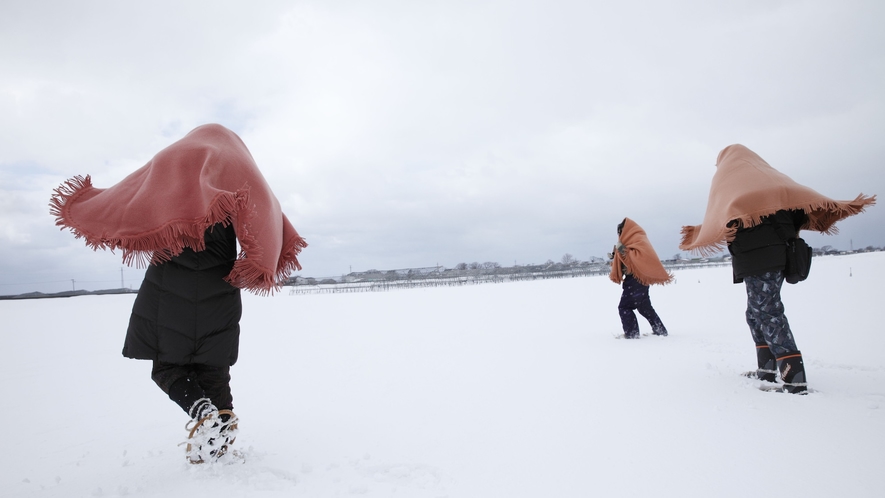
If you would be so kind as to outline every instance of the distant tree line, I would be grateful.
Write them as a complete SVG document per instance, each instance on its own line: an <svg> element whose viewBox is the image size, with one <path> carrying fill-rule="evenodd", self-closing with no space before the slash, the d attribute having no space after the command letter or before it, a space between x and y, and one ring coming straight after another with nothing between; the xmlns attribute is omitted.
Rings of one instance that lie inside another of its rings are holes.
<svg viewBox="0 0 885 498"><path fill-rule="evenodd" d="M369 270L361 272L354 272L336 277L323 277L319 278L297 276L289 278L281 284L289 286L304 286L377 283L390 283L401 282L412 283L433 281L437 282L455 279L492 279L498 281L531 278L558 278L564 276L581 276L607 274L610 270L610 259L592 256L586 261L579 260L569 253L565 253L557 262L550 259L541 264L514 265L510 267L504 267L496 262L462 262L449 269L441 266L387 270ZM681 253L676 253L672 258L661 261L669 269L703 266L729 264L730 256L726 251L714 257L686 257ZM812 249L815 256L881 251L885 248L870 246L852 251L840 251L828 245Z"/></svg>

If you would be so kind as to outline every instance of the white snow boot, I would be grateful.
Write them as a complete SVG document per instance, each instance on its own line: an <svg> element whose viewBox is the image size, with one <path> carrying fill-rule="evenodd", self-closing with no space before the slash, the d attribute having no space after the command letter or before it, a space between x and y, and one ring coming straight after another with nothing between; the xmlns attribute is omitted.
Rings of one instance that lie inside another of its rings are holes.
<svg viewBox="0 0 885 498"><path fill-rule="evenodd" d="M230 410L213 410L199 419L192 419L185 427L189 432L186 450L186 457L191 464L198 464L217 460L227 452L229 447L235 440L238 430L238 417Z"/></svg>

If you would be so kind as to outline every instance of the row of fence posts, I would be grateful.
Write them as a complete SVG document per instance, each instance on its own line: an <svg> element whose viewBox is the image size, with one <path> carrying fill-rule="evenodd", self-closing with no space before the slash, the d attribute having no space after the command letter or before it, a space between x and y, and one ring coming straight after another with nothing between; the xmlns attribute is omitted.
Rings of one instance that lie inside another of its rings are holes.
<svg viewBox="0 0 885 498"><path fill-rule="evenodd" d="M459 286L537 280L572 278L589 276L608 275L608 270L592 269L579 269L566 271L542 272L464 276L457 276L445 278L438 277L368 282L349 282L329 284L311 284L290 285L289 295L341 293L372 292L384 292L392 290Z"/></svg>
<svg viewBox="0 0 885 498"><path fill-rule="evenodd" d="M384 281L362 282L349 282L329 284L306 284L292 285L288 295L343 293L372 292L386 292L392 290L459 286L522 281L554 279L609 275L608 269L591 268L561 271L482 275L443 277L435 277ZM729 265L731 262L715 261L713 262L687 263L673 263L664 265L671 271L675 270L690 269Z"/></svg>
<svg viewBox="0 0 885 498"><path fill-rule="evenodd" d="M370 292L385 292L393 290L423 288L445 287L538 280L569 278L608 275L608 269L591 268L562 271L499 274L424 278L366 282L349 282L329 284L308 284L290 285L289 295ZM665 264L669 271L730 265L729 261L711 261L709 262L673 263Z"/></svg>

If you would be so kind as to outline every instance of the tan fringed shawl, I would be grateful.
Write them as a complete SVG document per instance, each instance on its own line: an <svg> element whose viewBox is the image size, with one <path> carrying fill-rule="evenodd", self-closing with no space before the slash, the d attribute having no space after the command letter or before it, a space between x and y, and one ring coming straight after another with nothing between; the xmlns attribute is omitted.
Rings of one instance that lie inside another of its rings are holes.
<svg viewBox="0 0 885 498"><path fill-rule="evenodd" d="M122 249L124 264L142 267L166 261L182 252L186 246L198 252L205 248L203 237L206 229L218 223L233 224L241 249L232 271L225 279L233 285L263 295L278 288L279 282L295 269L302 269L296 256L307 245L282 212L279 203L259 170L246 146L236 134L220 125L208 124L199 127L157 154L145 165L112 187L101 189L93 187L89 176L72 178L53 191L49 210L56 218L56 225L70 230L94 249Z"/></svg>
<svg viewBox="0 0 885 498"><path fill-rule="evenodd" d="M720 152L717 161L717 170L713 177L703 224L695 226L683 226L680 248L703 255L709 255L724 249L728 241L733 240L737 226L727 227L730 221L738 219L741 227L755 226L762 218L780 210L803 209L810 220L800 228L830 234L837 233L836 222L863 211L866 206L875 204L876 197L861 194L852 201L836 201L797 183L772 167L759 156L742 145L736 144L727 147Z"/></svg>
<svg viewBox="0 0 885 498"><path fill-rule="evenodd" d="M658 256L652 246L644 230L631 219L625 218L624 223L619 240L624 247L624 253L623 257L618 250L614 250L610 279L614 282L620 284L623 278L622 264L642 285L667 284L672 282L673 277L663 266Z"/></svg>

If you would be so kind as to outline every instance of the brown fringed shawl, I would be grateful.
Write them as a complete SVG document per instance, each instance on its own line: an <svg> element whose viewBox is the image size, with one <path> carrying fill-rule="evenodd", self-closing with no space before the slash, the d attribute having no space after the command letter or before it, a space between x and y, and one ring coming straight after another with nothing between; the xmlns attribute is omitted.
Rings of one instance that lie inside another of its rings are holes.
<svg viewBox="0 0 885 498"><path fill-rule="evenodd" d="M295 269L302 269L296 256L307 245L282 212L279 203L259 170L246 146L236 134L220 125L208 124L199 127L157 154L145 165L112 187L101 189L93 187L89 176L72 178L56 189L50 201L50 213L56 217L56 225L70 230L94 249L122 249L124 264L141 267L166 261L182 252L186 246L198 252L205 249L203 235L208 227L218 223L233 224L241 249L232 271L225 279L233 285L263 295L278 288L279 282Z"/></svg>
<svg viewBox="0 0 885 498"><path fill-rule="evenodd" d="M658 256L652 246L644 230L631 219L625 218L619 241L624 247L625 254L621 255L618 250L614 250L610 279L614 282L620 284L623 279L622 264L642 285L667 284L672 282L673 277L663 266Z"/></svg>
<svg viewBox="0 0 885 498"><path fill-rule="evenodd" d="M806 211L809 221L800 228L830 234L837 233L836 222L863 211L866 206L875 204L876 197L861 194L852 201L836 201L797 183L772 167L759 156L742 145L736 144L727 147L721 151L717 160L717 170L713 177L703 224L695 226L683 226L680 248L703 255L709 255L724 249L727 242L733 239L737 226L726 226L733 220L738 220L741 227L755 226L762 218L781 210L800 209Z"/></svg>

